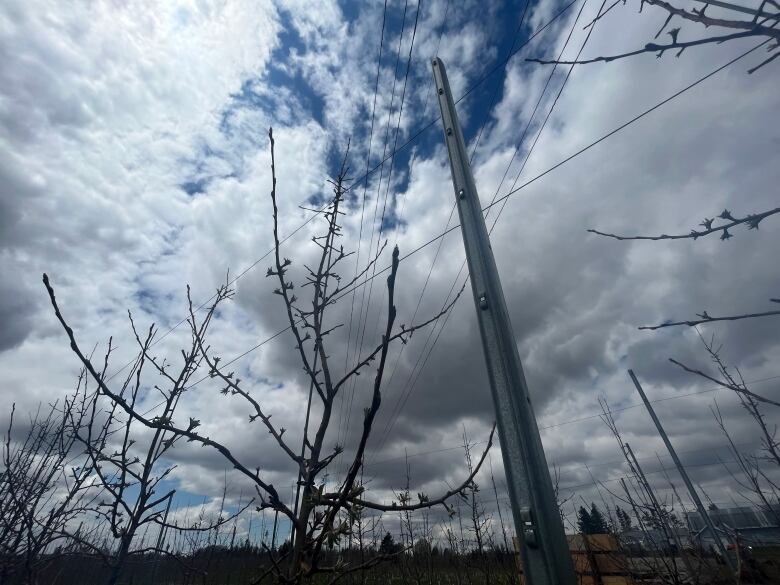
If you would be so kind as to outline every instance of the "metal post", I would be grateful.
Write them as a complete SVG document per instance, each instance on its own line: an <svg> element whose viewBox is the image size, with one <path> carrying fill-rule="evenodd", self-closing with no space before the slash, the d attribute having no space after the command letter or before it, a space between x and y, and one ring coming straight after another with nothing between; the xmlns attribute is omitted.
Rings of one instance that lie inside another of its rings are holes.
<svg viewBox="0 0 780 585"><path fill-rule="evenodd" d="M161 557L162 557L161 551L164 543L165 533L167 529L167 521L173 497L175 494L175 489L169 495L168 500L164 514L162 523L156 544L156 555L155 562L152 573L152 583L156 582L155 581Z"/></svg>
<svg viewBox="0 0 780 585"><path fill-rule="evenodd" d="M685 553L683 545L675 528L671 523L666 523L662 509L642 469L629 444L625 443L626 452L630 456L630 460L642 484L650 499L661 527L666 537L668 546L670 537L674 542L677 548L687 572L688 576L692 578L697 574L692 566L688 557Z"/></svg>
<svg viewBox="0 0 780 585"><path fill-rule="evenodd" d="M643 520L638 508L629 490L625 481L625 478L621 477L620 482L627 499L632 508L632 509L642 531L647 537L652 539L648 530L645 529Z"/></svg>
<svg viewBox="0 0 780 585"><path fill-rule="evenodd" d="M513 515L526 581L530 585L567 585L575 583L575 574L564 529L518 352L470 165L469 159L443 63L438 57L432 62L434 78L441 110L466 255L496 416Z"/></svg>
<svg viewBox="0 0 780 585"><path fill-rule="evenodd" d="M277 527L278 521L278 517L279 513L278 510L275 510L273 527L271 545L271 550L274 551L276 550L275 544L276 540Z"/></svg>
<svg viewBox="0 0 780 585"><path fill-rule="evenodd" d="M638 380L633 371L629 369L628 372L653 421L671 456L680 474L699 513L712 534L717 547L724 560L732 571L736 569L731 559L728 555L725 547L692 483L689 478L659 420L645 394Z"/></svg>
<svg viewBox="0 0 780 585"><path fill-rule="evenodd" d="M156 545L158 551L162 549L162 546L164 542L165 533L167 530L167 521L173 497L175 494L175 489L170 493L166 507L163 518L163 524L160 531L158 535L158 539Z"/></svg>

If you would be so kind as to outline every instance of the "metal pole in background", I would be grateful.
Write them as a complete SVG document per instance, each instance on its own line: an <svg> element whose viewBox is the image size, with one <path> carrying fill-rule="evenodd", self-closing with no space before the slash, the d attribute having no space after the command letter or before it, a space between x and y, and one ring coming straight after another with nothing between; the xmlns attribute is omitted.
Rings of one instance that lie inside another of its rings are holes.
<svg viewBox="0 0 780 585"><path fill-rule="evenodd" d="M155 562L152 573L152 583L156 582L155 581L161 557L161 553L167 528L167 521L173 497L175 494L175 490L173 490L168 498L168 500L164 514L162 523L156 544L155 558Z"/></svg>
<svg viewBox="0 0 780 585"><path fill-rule="evenodd" d="M665 522L663 511L656 497L654 492L629 444L625 443L626 454L630 457L630 461L633 466L640 481L651 502L653 508L658 519L658 522L667 539L667 544L669 539L673 540L678 550L689 577L693 578L697 574L690 562L690 560L686 554L681 540L674 526L669 522ZM641 521L641 518L637 517Z"/></svg>
<svg viewBox="0 0 780 585"><path fill-rule="evenodd" d="M671 456L681 476L698 511L711 533L720 553L731 570L735 571L736 569L732 560L728 555L725 547L692 483L689 478L659 420L645 394L633 371L629 369L628 372L653 421Z"/></svg>
<svg viewBox="0 0 780 585"><path fill-rule="evenodd" d="M516 532L521 545L521 556L526 582L530 585L575 585L575 575L567 541L517 348L477 191L469 163L469 159L443 63L438 57L431 62L443 121L463 239L494 405Z"/></svg>

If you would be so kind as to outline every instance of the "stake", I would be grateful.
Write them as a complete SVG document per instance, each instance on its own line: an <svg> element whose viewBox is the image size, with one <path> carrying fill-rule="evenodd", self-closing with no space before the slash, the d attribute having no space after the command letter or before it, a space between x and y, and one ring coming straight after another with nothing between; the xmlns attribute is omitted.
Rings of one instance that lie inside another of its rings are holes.
<svg viewBox="0 0 780 585"><path fill-rule="evenodd" d="M683 545L675 528L671 523L666 521L664 516L664 512L659 503L652 488L630 446L627 442L625 445L626 451L630 458L631 463L635 469L641 483L649 497L658 519L658 522L667 538L667 543L670 537L675 542L688 575L693 580L696 575L688 557L685 553ZM671 560L676 568L673 553Z"/></svg>
<svg viewBox="0 0 780 585"><path fill-rule="evenodd" d="M653 421L671 456L681 476L698 511L711 533L720 553L733 573L736 569L733 562L728 555L725 547L692 483L689 478L658 418L646 396L638 380L633 371L629 369L628 372Z"/></svg>
<svg viewBox="0 0 780 585"><path fill-rule="evenodd" d="M152 583L155 582L156 575L162 555L161 551L164 543L165 533L167 529L167 520L173 497L175 494L175 489L170 493L163 518L163 522L159 532L156 544L156 555L155 562L152 573Z"/></svg>
<svg viewBox="0 0 780 585"><path fill-rule="evenodd" d="M272 533L271 548L272 551L275 551L276 534L277 530L278 517L279 513L278 510L275 510L274 519L273 529Z"/></svg>
<svg viewBox="0 0 780 585"><path fill-rule="evenodd" d="M574 585L575 576L571 557L516 344L477 191L469 163L466 148L444 66L441 60L437 58L431 62L443 121L462 233L488 374L495 410L515 527L521 546L521 554L526 582L530 585Z"/></svg>

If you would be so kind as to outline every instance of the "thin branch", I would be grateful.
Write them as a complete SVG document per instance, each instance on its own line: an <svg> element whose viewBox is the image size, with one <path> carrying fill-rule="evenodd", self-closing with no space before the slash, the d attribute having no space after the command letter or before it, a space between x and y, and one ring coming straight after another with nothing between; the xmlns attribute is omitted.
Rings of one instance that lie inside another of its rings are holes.
<svg viewBox="0 0 780 585"><path fill-rule="evenodd" d="M677 41L681 29L678 27L667 32L673 41L667 44L648 43L642 48L624 53L608 56L600 56L592 59L567 61L532 58L525 61L543 64L584 64L598 62L608 62L650 52L656 52L659 58L669 49L679 49L675 56L679 57L686 48L699 45L718 44L745 37L764 37L768 41L774 38L780 45L780 31L776 27L780 20L780 13L763 13L764 2L752 20L736 20L713 18L705 15L706 6L700 10L694 9L690 11L679 8L663 0L641 0L639 12L641 13L645 3L663 9L668 15L655 37L658 38L674 16L708 27L737 30L742 32L700 38L692 41ZM590 27L618 4L617 0L605 11L584 28ZM773 60L778 55L774 55L747 73L752 73ZM764 18L759 23L758 19L760 13ZM779 49L777 44L769 50Z"/></svg>
<svg viewBox="0 0 780 585"><path fill-rule="evenodd" d="M291 285L284 276L291 262L287 257L283 260L280 254L281 244L278 229L279 218L277 200L277 183L275 161L275 144L272 127L268 133L270 145L272 182L271 197L273 212L273 228L275 269L268 268L267 276L276 276L280 284L279 288L274 291L283 297L290 328L296 340L296 348L302 361L305 370L320 397L324 400L326 394L317 378L316 373L311 366L303 344L305 340L298 328L298 323L293 314L295 298L290 296Z"/></svg>
<svg viewBox="0 0 780 585"><path fill-rule="evenodd" d="M690 373L696 374L721 386L743 395L753 398L754 400L775 406L780 407L780 402L775 401L756 394L745 388L725 382L709 375L700 370L691 368L680 362L670 357L669 361L680 367Z"/></svg>
<svg viewBox="0 0 780 585"><path fill-rule="evenodd" d="M748 74L752 74L759 69L768 64L780 56L780 46L776 45L773 50L776 51L772 55L762 62L756 66L747 70Z"/></svg>
<svg viewBox="0 0 780 585"><path fill-rule="evenodd" d="M274 507L292 519L293 513L281 500L278 493L272 484L267 483L260 478L259 473L249 469L238 460L228 448L217 442L192 431L176 427L170 422L159 418L151 420L136 411L122 396L117 394L107 386L104 380L81 350L75 338L75 334L62 315L58 305L54 291L49 282L48 276L44 273L43 280L56 316L68 336L71 349L76 355L98 385L100 390L128 414L148 428L159 429L183 436L190 440L215 449L221 453L236 469L249 478L268 494ZM216 304L211 307L212 312L216 309Z"/></svg>
<svg viewBox="0 0 780 585"><path fill-rule="evenodd" d="M389 505L381 504L361 499L357 497L348 497L347 500L350 504L380 511L410 511L429 508L443 504L450 498L464 491L470 486L485 460L491 447L495 431L495 423L491 430L487 444L477 464L470 475L457 487L449 490L444 494L438 498L425 500L416 504L404 504L400 505L393 503ZM326 494L322 496L322 503L328 503L334 500L340 494Z"/></svg>
<svg viewBox="0 0 780 585"><path fill-rule="evenodd" d="M250 415L250 422L259 417L275 440L290 458L296 463L300 463L301 459L287 444L282 437L284 430L277 430L275 426L271 423L270 417L264 413L259 403L246 392L240 385L241 380L233 377L233 373L225 374L218 366L218 361L210 357L206 347L204 347L202 337L197 330L193 327L193 336L201 354L209 368L210 375L213 377L219 377L225 385L225 392L227 395L227 388L234 394L240 395L251 404L255 411L255 415ZM194 315L192 302L188 290L188 303L190 314L190 321L194 323Z"/></svg>
<svg viewBox="0 0 780 585"><path fill-rule="evenodd" d="M705 311L696 315L701 318L694 320L690 320L671 322L667 322L652 326L639 326L638 329L643 330L657 330L662 328L685 325L691 327L702 324L720 321L733 321L752 318L780 315L780 310L776 310L757 313L752 313L739 315L718 317L712 317Z"/></svg>
<svg viewBox="0 0 780 585"><path fill-rule="evenodd" d="M700 237L719 232L721 232L721 240L727 240L734 236L727 231L731 228L743 224L747 224L749 229L758 229L760 222L767 217L780 213L780 207L760 213L747 215L745 218L734 218L728 210L724 210L719 216L722 219L730 220L728 223L717 226L712 225L714 219L705 218L701 225L706 229L702 230L692 230L687 234L671 235L663 234L656 236L631 236L619 235L603 232L593 229L589 229L586 231L594 234L623 241L628 240L651 240L655 241L662 240L692 239L696 240Z"/></svg>
<svg viewBox="0 0 780 585"><path fill-rule="evenodd" d="M536 58L526 58L526 62L533 62L544 65L567 65L588 64L598 62L609 62L634 56L645 53L653 53L658 52L657 57L661 57L666 50L677 49L684 50L689 47L716 43L718 44L742 38L757 36L756 32L750 31L734 33L725 35L715 36L698 39L692 41L678 42L674 42L667 44L648 43L642 48L624 53L607 56L600 56L588 59L568 61L564 60L548 60ZM776 33L770 36L778 36L780 31L772 31Z"/></svg>
<svg viewBox="0 0 780 585"><path fill-rule="evenodd" d="M333 585L341 579L352 573L376 566L381 563L392 559L411 550L411 547L399 549L397 552L389 554L380 553L367 561L351 567L321 567L319 571L326 572L331 572L338 573L328 583L328 585Z"/></svg>
<svg viewBox="0 0 780 585"><path fill-rule="evenodd" d="M670 14L684 19L702 24L707 27L714 26L723 28L744 29L748 31L753 31L756 35L778 37L778 31L769 27L761 26L757 26L755 22L751 21L730 20L713 18L704 15L704 10L691 12L678 8L663 0L643 0L648 4L660 7L665 10ZM780 18L780 14L768 16L772 19Z"/></svg>
<svg viewBox="0 0 780 585"><path fill-rule="evenodd" d="M455 304L463 292L465 287L462 287L453 300L441 309L437 314L422 322L407 328L402 324L402 329L389 337L388 342L400 339L405 344L414 332L427 326L433 323L446 314ZM334 393L353 376L359 373L359 371L373 361L383 348L384 340L374 350L361 360L340 379L334 387Z"/></svg>

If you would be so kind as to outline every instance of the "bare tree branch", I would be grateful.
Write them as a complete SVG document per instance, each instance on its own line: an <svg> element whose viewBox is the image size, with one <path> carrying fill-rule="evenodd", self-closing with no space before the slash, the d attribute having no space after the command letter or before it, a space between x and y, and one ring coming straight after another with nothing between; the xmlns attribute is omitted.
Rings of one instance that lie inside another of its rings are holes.
<svg viewBox="0 0 780 585"><path fill-rule="evenodd" d="M658 325L650 326L639 326L638 329L643 330L657 330L662 328L678 326L684 325L692 327L697 325L721 321L733 321L745 319L771 316L780 315L780 310L769 311L757 313L751 313L731 316L715 317L710 316L706 310L696 315L700 318L696 320L689 320L672 322L672 321L662 323ZM777 299L769 299L773 302L777 302Z"/></svg>
<svg viewBox="0 0 780 585"><path fill-rule="evenodd" d="M700 225L706 229L700 230L692 230L687 234L671 235L663 234L656 236L631 236L619 235L603 232L593 229L587 229L588 232L622 241L627 240L651 240L655 241L662 240L692 239L696 240L700 237L719 232L721 233L720 240L727 240L734 236L728 230L738 225L747 224L749 229L758 229L760 222L767 217L780 213L780 207L756 214L751 214L739 219L733 217L729 210L724 210L718 217L725 220L729 220L725 224L717 226L712 225L715 218L711 219L705 218Z"/></svg>
<svg viewBox="0 0 780 585"><path fill-rule="evenodd" d="M696 374L721 386L743 395L748 396L758 401L775 406L780 407L780 402L779 402L766 398L754 393L746 388L733 384L724 381L709 375L700 370L686 366L686 365L670 357L669 361L680 367L690 373Z"/></svg>
<svg viewBox="0 0 780 585"><path fill-rule="evenodd" d="M399 505L394 502L388 505L369 501L356 497L347 497L346 501L353 505L358 505L362 507L382 511L410 511L433 507L433 506L445 504L448 499L461 493L468 488L473 481L479 471L487 456L492 443L495 431L495 423L491 430L486 447L471 474L457 487L449 490L439 497L432 499L427 498L423 501L416 504L403 504ZM339 495L338 494L324 494L321 498L325 501L331 501Z"/></svg>
<svg viewBox="0 0 780 585"><path fill-rule="evenodd" d="M685 42L674 42L666 44L648 43L642 48L627 52L608 56L600 56L588 59L576 60L571 61L563 60L548 60L536 58L526 58L526 62L533 62L544 65L551 65L555 64L564 65L574 65L589 64L597 62L609 62L634 56L645 53L656 53L659 58L668 50L679 49L678 56L688 47L698 46L708 44L719 44L737 39L755 36L753 32L747 31L724 35L708 37Z"/></svg>
<svg viewBox="0 0 780 585"><path fill-rule="evenodd" d="M43 280L56 316L66 333L73 351L98 385L101 391L124 410L129 415L148 428L163 430L213 448L220 452L233 466L268 494L273 505L280 511L292 519L293 515L291 510L284 504L274 486L261 479L258 471L252 471L239 461L228 448L215 441L196 432L175 426L171 421L159 418L151 419L137 412L126 399L109 388L102 377L96 370L91 362L84 354L76 341L74 333L61 314L54 291L49 282L48 276L44 273ZM218 295L208 314L213 314L217 306L226 297Z"/></svg>
<svg viewBox="0 0 780 585"><path fill-rule="evenodd" d="M751 20L740 20L713 18L705 14L708 4L701 9L685 10L663 0L640 0L640 14L645 3L659 8L667 13L667 17L655 37L657 39L675 17L690 22L699 24L706 28L713 27L721 29L736 30L740 32L707 36L687 41L680 40L681 27L675 27L665 33L671 37L671 43L662 44L651 42L638 49L622 53L585 59L568 60L531 58L525 60L542 64L560 64L564 65L585 64L600 62L609 62L646 53L656 53L657 58L662 57L667 50L677 50L675 56L679 57L685 49L697 46L719 44L744 38L763 38L765 43L774 42L767 49L774 54L758 65L747 71L751 74L772 61L780 54L780 30L776 27L780 20L780 12L764 12L767 2L763 3ZM609 8L591 21L585 28L590 27L618 5L620 0L616 0Z"/></svg>

